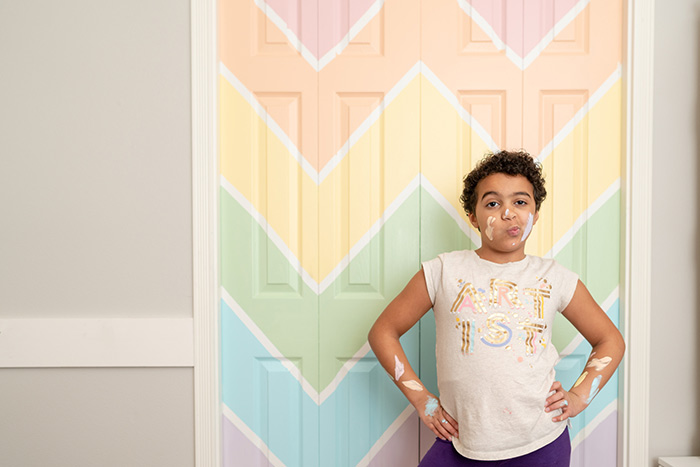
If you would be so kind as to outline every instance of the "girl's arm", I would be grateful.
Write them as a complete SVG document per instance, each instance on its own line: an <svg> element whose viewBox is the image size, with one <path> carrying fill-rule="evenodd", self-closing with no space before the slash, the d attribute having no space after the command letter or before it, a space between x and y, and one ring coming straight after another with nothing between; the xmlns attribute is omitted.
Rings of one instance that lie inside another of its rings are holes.
<svg viewBox="0 0 700 467"><path fill-rule="evenodd" d="M409 282L400 294L392 301L378 318L369 333L368 341L378 360L397 386L416 409L423 422L440 438L449 440L453 436L458 436L458 423L444 411L438 399L425 388L410 365L399 340L432 306L427 289L424 273L422 268Z"/></svg>
<svg viewBox="0 0 700 467"><path fill-rule="evenodd" d="M550 390L556 392L546 399L545 409L547 412L561 408L562 414L551 419L556 422L575 416L586 408L611 377L622 359L625 348L625 343L619 331L592 297L586 287L579 281L573 297L563 314L592 346L592 353L580 377L569 391L563 389L560 382L555 381Z"/></svg>

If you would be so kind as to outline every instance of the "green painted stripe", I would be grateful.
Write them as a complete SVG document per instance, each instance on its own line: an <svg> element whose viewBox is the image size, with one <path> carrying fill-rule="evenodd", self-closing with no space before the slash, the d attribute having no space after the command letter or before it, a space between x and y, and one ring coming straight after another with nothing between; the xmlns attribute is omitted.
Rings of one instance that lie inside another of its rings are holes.
<svg viewBox="0 0 700 467"><path fill-rule="evenodd" d="M378 315L399 292L419 267L418 250L423 260L431 259L441 252L474 248L473 244L441 206L424 190L413 193L389 219L368 245L364 247L343 272L319 297L307 286L259 225L226 191L221 189L221 220L222 284L279 350L296 364L310 384L319 391L329 384L345 362L365 344L367 332ZM620 203L619 192L595 213L557 257L562 264L580 273L595 298L601 302L619 284L619 235ZM563 319L554 337L554 345L561 349L575 336L576 330ZM433 318L427 315L421 323L421 348L434 348L434 325L425 321ZM434 354L421 351L421 371L434 372ZM585 247L588 255L576 255L574 251ZM421 373L428 385L435 377ZM596 270L587 268L587 264L596 265Z"/></svg>
<svg viewBox="0 0 700 467"><path fill-rule="evenodd" d="M388 220L368 244L361 250L333 283L319 297L307 286L259 225L226 191L221 189L221 239L222 285L283 355L295 362L302 374L317 391L326 387L333 379L346 361L353 357L366 342L367 333L378 315L400 291L419 267L418 255L419 221L419 193L415 191ZM266 264L274 278L285 278L292 284L267 284L268 272L262 268Z"/></svg>
<svg viewBox="0 0 700 467"><path fill-rule="evenodd" d="M419 269L419 193L417 189L405 200L401 206L386 222L378 234L364 247L335 281L320 295L320 321L321 387L325 387L336 375L346 360L353 356L366 341L369 330L376 319L383 310L405 286L410 279ZM414 348L418 348L417 334Z"/></svg>
<svg viewBox="0 0 700 467"><path fill-rule="evenodd" d="M560 252L555 259L564 266L578 273L581 279L599 304L603 302L620 283L620 221L621 215L620 190L590 217L573 238ZM562 316L557 314L554 325L553 343L559 351L564 349L578 333L571 323Z"/></svg>
<svg viewBox="0 0 700 467"><path fill-rule="evenodd" d="M222 188L220 192L220 211L221 281L223 286L280 352L298 366L306 380L314 387L318 389L318 297L303 281L280 251L269 239L258 223ZM280 276L288 278L288 284L281 283ZM280 283L268 284L274 281Z"/></svg>

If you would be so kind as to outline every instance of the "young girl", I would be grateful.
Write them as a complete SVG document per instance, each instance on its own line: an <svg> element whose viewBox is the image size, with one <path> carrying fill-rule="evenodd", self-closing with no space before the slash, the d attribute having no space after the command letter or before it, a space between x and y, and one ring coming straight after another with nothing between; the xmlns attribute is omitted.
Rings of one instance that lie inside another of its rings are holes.
<svg viewBox="0 0 700 467"><path fill-rule="evenodd" d="M465 179L461 201L472 225L480 231L481 248L445 253L426 263L377 319L369 334L369 342L377 358L416 410L424 423L438 436L421 463L421 467L498 465L511 466L568 466L571 450L566 420L583 411L610 378L621 361L625 347L621 334L592 297L577 275L550 259L524 255L525 243L539 216L539 208L546 195L541 169L527 152L501 152L486 156ZM555 378L554 367L559 355L550 341L555 312L561 312L594 348L582 375L567 392ZM425 388L408 362L399 340L432 307L436 321L436 353L439 399Z"/></svg>

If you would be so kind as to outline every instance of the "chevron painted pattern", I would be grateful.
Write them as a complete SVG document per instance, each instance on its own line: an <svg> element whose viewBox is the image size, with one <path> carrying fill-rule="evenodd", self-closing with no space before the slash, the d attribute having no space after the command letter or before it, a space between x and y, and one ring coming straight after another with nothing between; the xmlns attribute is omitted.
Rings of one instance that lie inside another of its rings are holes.
<svg viewBox="0 0 700 467"><path fill-rule="evenodd" d="M525 148L543 163L549 194L526 252L554 258L578 273L615 324L619 320L622 118L622 0L533 0L528 2L473 0L219 0L220 224L223 460L225 466L416 466L421 448L432 441L412 409L377 362L365 339L372 322L425 261L444 251L479 247L479 237L460 208L461 179L486 152L504 148ZM614 466L617 458L617 379L615 375L586 411L572 421L572 466ZM410 362L430 390L436 392L434 321L430 313L401 339ZM557 317L554 344L563 357L556 370L564 385L574 384L591 348L565 319Z"/></svg>

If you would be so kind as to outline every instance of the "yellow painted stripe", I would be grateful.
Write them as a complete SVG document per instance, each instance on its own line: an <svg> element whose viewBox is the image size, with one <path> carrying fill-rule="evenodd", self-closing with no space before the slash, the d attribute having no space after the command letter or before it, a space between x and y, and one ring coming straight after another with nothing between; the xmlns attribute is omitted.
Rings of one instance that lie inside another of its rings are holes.
<svg viewBox="0 0 700 467"><path fill-rule="evenodd" d="M561 143L555 147L553 153L542 163L547 182L548 197L541 209L540 220L528 244L528 254L545 255L552 247L574 224L581 214L613 184L621 176L621 165L620 156L622 144L621 119L621 79L610 89Z"/></svg>
<svg viewBox="0 0 700 467"><path fill-rule="evenodd" d="M318 282L325 278L382 216L385 210L418 174L419 154L419 116L416 111L419 107L420 83L417 77L394 99L381 116L350 150L333 172L318 186L302 169L275 135L267 129L265 123L229 83L222 77L220 85L221 125L221 173L264 217L313 279Z"/></svg>
<svg viewBox="0 0 700 467"><path fill-rule="evenodd" d="M262 120L228 82L221 80L221 172L251 203L264 217L315 281L320 282L343 260L351 249L381 217L385 210L420 171L466 220L458 200L461 193L461 179L488 150L488 146L429 81L421 76L410 83L389 106L378 120L351 149L335 170L318 186L302 169ZM621 121L621 82L619 81L600 100L545 161L544 166L549 196L542 208L543 213L528 245L528 253L543 255L571 228L575 221L620 175ZM417 118L415 110L420 100L422 119Z"/></svg>
<svg viewBox="0 0 700 467"><path fill-rule="evenodd" d="M548 197L543 206L539 222L528 244L528 254L544 255L571 228L578 217L620 176L621 123L621 81L618 81L599 101L545 161L543 167L547 182ZM466 221L466 217L458 200L462 190L462 178L488 150L487 146L478 136L459 116L456 111L429 82L424 80L422 106L423 112L422 153L423 157L421 168L423 174Z"/></svg>

